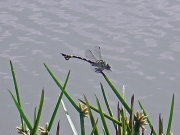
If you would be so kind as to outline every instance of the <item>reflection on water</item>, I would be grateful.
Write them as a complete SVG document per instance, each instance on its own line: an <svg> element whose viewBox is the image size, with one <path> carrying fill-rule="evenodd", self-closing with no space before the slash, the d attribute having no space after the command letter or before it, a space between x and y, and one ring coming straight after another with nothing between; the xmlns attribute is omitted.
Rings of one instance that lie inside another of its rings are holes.
<svg viewBox="0 0 180 135"><path fill-rule="evenodd" d="M86 92L94 101L92 93L98 94L98 90L93 92L93 86L98 84L103 79L99 75L92 72L86 63L76 60L66 62L60 55L61 51L70 54L79 55L84 57L84 50L92 48L97 45L101 47L103 58L108 61L113 68L113 72L107 74L113 81L118 88L121 88L123 84L126 86L128 99L134 93L137 99L141 99L144 103L145 108L147 106L151 107L148 111L154 124L158 121L153 118L155 114L151 111L155 109L157 114L161 112L165 116L163 120L167 121L168 111L172 93L175 93L176 103L180 103L179 93L180 83L179 85L180 75L179 69L180 65L179 56L180 48L180 4L169 0L147 1L138 0L136 1L120 1L116 0L110 1L53 1L43 0L33 1L13 1L9 0L0 2L0 42L1 46L0 53L0 85L1 93L0 97L1 101L0 106L1 106L0 121L5 124L0 127L0 134L10 134L16 132L15 125L19 125L19 119L13 119L12 125L7 121L19 115L10 113L16 111L6 89L14 90L9 64L10 58L13 62L17 73L18 81L24 101L31 104L23 104L27 110L34 107L37 103L32 98L38 99L42 87L47 87L47 94L48 104L56 100L53 96L59 92L47 72L43 66L43 62L47 63L60 80L63 82L67 72L71 68L71 79L69 83L68 91L74 95L80 95ZM175 126L179 124L179 120L175 119L173 130L174 134L178 133ZM110 97L112 105L118 101L113 101L114 97ZM81 83L86 85L86 91L83 86L76 85ZM176 106L175 117L177 116L178 106ZM1 130L8 126L10 130ZM28 95L32 95L31 98L26 98Z"/></svg>

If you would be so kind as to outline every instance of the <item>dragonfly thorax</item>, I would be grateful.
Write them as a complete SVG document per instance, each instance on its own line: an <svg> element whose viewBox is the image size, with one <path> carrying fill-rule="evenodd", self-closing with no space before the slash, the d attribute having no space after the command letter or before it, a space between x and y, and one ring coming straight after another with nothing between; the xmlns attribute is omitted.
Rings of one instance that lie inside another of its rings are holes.
<svg viewBox="0 0 180 135"><path fill-rule="evenodd" d="M102 72L104 70L111 70L111 66L108 64L103 60L97 60L96 62L92 63L92 67L93 66L97 67L95 68L95 72Z"/></svg>

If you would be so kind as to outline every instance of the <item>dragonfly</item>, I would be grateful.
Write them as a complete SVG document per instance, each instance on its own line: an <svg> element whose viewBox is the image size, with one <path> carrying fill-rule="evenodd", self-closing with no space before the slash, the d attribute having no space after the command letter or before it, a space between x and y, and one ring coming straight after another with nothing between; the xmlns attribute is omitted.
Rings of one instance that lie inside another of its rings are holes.
<svg viewBox="0 0 180 135"><path fill-rule="evenodd" d="M66 59L64 60L69 60L71 58L75 58L86 61L87 62L91 64L91 67L96 71L94 72L101 73L102 73L103 70L111 71L111 66L102 59L101 55L101 51L99 46L95 46L94 49L93 54L92 51L87 49L86 51L85 49L85 57L87 58L81 58L83 57L73 55L69 55L62 53L60 54Z"/></svg>

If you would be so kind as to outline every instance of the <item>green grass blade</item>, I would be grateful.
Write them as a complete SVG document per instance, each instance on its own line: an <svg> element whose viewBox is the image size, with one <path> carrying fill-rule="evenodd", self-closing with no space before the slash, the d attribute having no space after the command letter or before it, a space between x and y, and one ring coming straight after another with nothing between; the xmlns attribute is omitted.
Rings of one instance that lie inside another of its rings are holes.
<svg viewBox="0 0 180 135"><path fill-rule="evenodd" d="M96 96L96 100L98 107L100 116L101 116L102 123L104 127L105 133L108 135L110 135L106 121L104 115L99 101L97 97Z"/></svg>
<svg viewBox="0 0 180 135"><path fill-rule="evenodd" d="M161 118L161 114L159 114L159 135L162 135L163 133L163 118ZM167 134L165 135L169 135L171 134Z"/></svg>
<svg viewBox="0 0 180 135"><path fill-rule="evenodd" d="M122 135L126 135L126 128L127 130L126 119L124 113L124 111L125 110L121 109L121 113L122 123Z"/></svg>
<svg viewBox="0 0 180 135"><path fill-rule="evenodd" d="M152 127L150 134L151 135L153 135L152 129L154 128Z"/></svg>
<svg viewBox="0 0 180 135"><path fill-rule="evenodd" d="M170 113L169 118L167 130L166 135L170 135L172 122L173 117L174 105L174 93L173 95L171 105Z"/></svg>
<svg viewBox="0 0 180 135"><path fill-rule="evenodd" d="M148 116L147 118L147 122L149 126L152 131L153 134L156 135L157 135L155 131L149 118ZM144 116L147 116L147 114L140 101L138 100L139 105L140 107L143 111Z"/></svg>
<svg viewBox="0 0 180 135"><path fill-rule="evenodd" d="M37 116L33 130L32 135L36 135L36 134L38 127L41 115L44 101L44 88L42 91L40 100L38 110Z"/></svg>
<svg viewBox="0 0 180 135"><path fill-rule="evenodd" d="M88 101L85 95L84 95L84 98L86 102L86 105L88 109L89 115L90 116L91 124L94 130L96 130L94 131L94 135L99 135L98 130L96 126L94 127L95 124L95 120L93 115ZM95 128L95 129L94 128Z"/></svg>
<svg viewBox="0 0 180 135"><path fill-rule="evenodd" d="M32 131L33 128L32 127L30 123L24 113L22 109L18 103L10 90L8 90L17 108L20 114L20 115L26 124L29 130Z"/></svg>
<svg viewBox="0 0 180 135"><path fill-rule="evenodd" d="M85 135L85 129L84 120L84 116L82 112L78 113L80 114L80 121L81 131L81 135Z"/></svg>
<svg viewBox="0 0 180 135"><path fill-rule="evenodd" d="M128 112L129 114L130 112L130 108L126 102L123 98L118 91L111 82L106 75L102 72L102 74L105 79L115 94L125 108Z"/></svg>
<svg viewBox="0 0 180 135"><path fill-rule="evenodd" d="M104 135L108 135L107 134L104 128L102 128L103 132Z"/></svg>
<svg viewBox="0 0 180 135"><path fill-rule="evenodd" d="M114 117L109 104L105 91L101 82L100 83L102 92L105 103L108 110L110 116L113 117ZM115 129L116 129L116 124L112 121Z"/></svg>
<svg viewBox="0 0 180 135"><path fill-rule="evenodd" d="M71 119L67 110L63 101L62 99L61 101L62 105L65 112L67 118L72 130L74 135L78 135L78 133Z"/></svg>
<svg viewBox="0 0 180 135"><path fill-rule="evenodd" d="M20 96L18 88L18 86L15 73L13 65L11 59L10 61L10 65L13 79L15 88L16 95L18 104L19 104L22 109L21 103ZM24 129L24 125L23 121L21 117L21 114L20 117L23 130L26 130Z"/></svg>
<svg viewBox="0 0 180 135"><path fill-rule="evenodd" d="M13 65L10 59L10 65L13 78L15 89L18 103L22 108L21 104L19 92L17 82L15 73Z"/></svg>
<svg viewBox="0 0 180 135"><path fill-rule="evenodd" d="M110 120L116 123L116 124L120 124L118 125L122 126L122 123L121 123L117 120L105 113L103 113L104 116ZM90 108L95 111L95 112L100 113L98 109L90 105ZM79 99L79 101L86 105L87 105L85 101L84 103L84 101Z"/></svg>
<svg viewBox="0 0 180 135"><path fill-rule="evenodd" d="M35 111L37 111L37 107L35 107L34 114L34 126L36 121L37 116L37 112Z"/></svg>
<svg viewBox="0 0 180 135"><path fill-rule="evenodd" d="M93 130L92 130L90 135L94 135L92 134L97 135L95 131L97 129L97 125L98 119L97 119L93 127Z"/></svg>
<svg viewBox="0 0 180 135"><path fill-rule="evenodd" d="M53 123L58 110L61 100L65 91L66 86L69 78L70 72L71 71L69 71L64 84L60 95L54 110L51 118L49 123L48 130L49 131L50 131Z"/></svg>
<svg viewBox="0 0 180 135"><path fill-rule="evenodd" d="M63 89L63 87L62 86L55 76L44 62L44 65L47 70L55 82L62 91ZM65 89L64 94L67 98L77 111L79 111L79 107L78 106L75 102L66 91Z"/></svg>

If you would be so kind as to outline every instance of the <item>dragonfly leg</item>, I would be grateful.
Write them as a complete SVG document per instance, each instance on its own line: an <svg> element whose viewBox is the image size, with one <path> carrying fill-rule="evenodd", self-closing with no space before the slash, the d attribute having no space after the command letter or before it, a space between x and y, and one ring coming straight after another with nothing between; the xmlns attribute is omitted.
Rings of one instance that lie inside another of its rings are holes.
<svg viewBox="0 0 180 135"><path fill-rule="evenodd" d="M103 70L99 68L95 68L95 72L97 73L101 73Z"/></svg>

